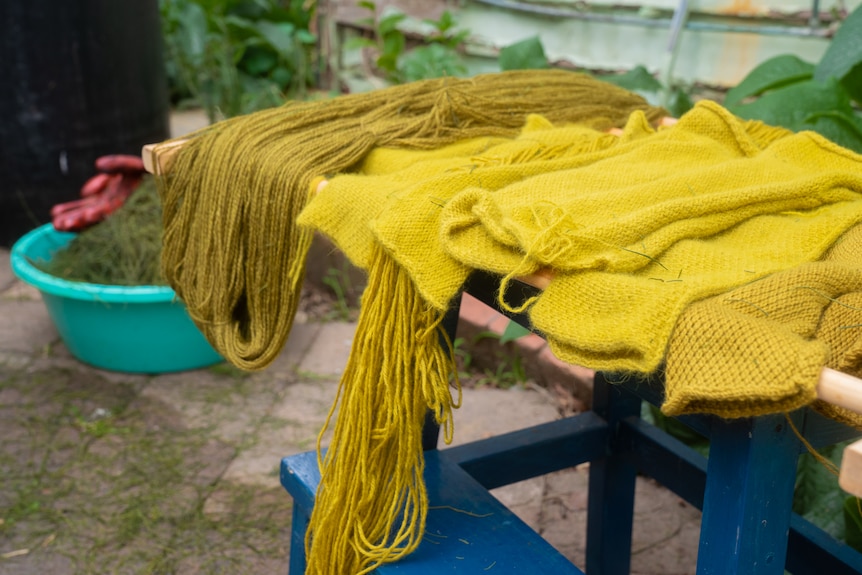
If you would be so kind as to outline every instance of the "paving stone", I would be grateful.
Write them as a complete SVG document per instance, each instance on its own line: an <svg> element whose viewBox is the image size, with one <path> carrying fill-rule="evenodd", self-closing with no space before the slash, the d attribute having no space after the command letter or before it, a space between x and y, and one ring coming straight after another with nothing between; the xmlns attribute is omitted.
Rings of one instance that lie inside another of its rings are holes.
<svg viewBox="0 0 862 575"><path fill-rule="evenodd" d="M695 572L696 554L699 536L700 512L649 478L638 477L636 481L635 509L632 551L632 573L644 575L686 575ZM586 536L586 518L588 495L588 466L587 464L547 475L547 487L543 499L539 533L583 570Z"/></svg>
<svg viewBox="0 0 862 575"><path fill-rule="evenodd" d="M632 573L660 573L670 575L687 575L694 574L696 570L696 556L699 540L701 512L680 499L677 495L665 489L649 478L639 477L636 485L635 508L632 549Z"/></svg>
<svg viewBox="0 0 862 575"><path fill-rule="evenodd" d="M462 406L453 412L455 424L453 446L529 427L533 425L558 419L558 413L554 404L547 396L528 389L514 387L507 390L492 388L464 389ZM441 443L441 449L446 447Z"/></svg>
<svg viewBox="0 0 862 575"><path fill-rule="evenodd" d="M21 281L13 281L10 285L0 292L0 300L16 300L37 301L41 301L42 297L41 292L35 287Z"/></svg>
<svg viewBox="0 0 862 575"><path fill-rule="evenodd" d="M32 357L28 354L20 352L10 351L0 349L0 366L11 371L20 371L25 369L32 362Z"/></svg>
<svg viewBox="0 0 862 575"><path fill-rule="evenodd" d="M73 562L67 557L58 553L39 549L30 551L28 553L7 559L0 559L0 575L71 575L76 572ZM14 550L0 547L0 554L7 553Z"/></svg>
<svg viewBox="0 0 862 575"><path fill-rule="evenodd" d="M34 353L42 350L58 339L58 334L42 302L35 301L12 300L0 298L0 326L0 350L13 352Z"/></svg>
<svg viewBox="0 0 862 575"><path fill-rule="evenodd" d="M265 380L253 381L246 374L237 371L219 372L214 368L160 375L153 377L141 392L141 397L155 400L170 406L178 412L184 425L193 429L207 430L214 438L238 446L254 440L258 424L271 410L274 398L278 397L277 382Z"/></svg>
<svg viewBox="0 0 862 575"><path fill-rule="evenodd" d="M290 334L284 348L275 361L264 369L251 375L253 379L285 380L294 376L299 368L300 364L307 355L309 350L319 336L323 325L319 323L304 323L294 322Z"/></svg>
<svg viewBox="0 0 862 575"><path fill-rule="evenodd" d="M259 430L255 444L242 451L231 464L225 473L224 479L241 483L256 484L266 486L279 485L278 473L281 459L287 456L314 449L316 445L317 437L324 423L332 402L336 396L338 383L331 380L319 380L294 383L288 386L287 392L273 408Z"/></svg>
<svg viewBox="0 0 862 575"><path fill-rule="evenodd" d="M299 374L312 375L322 377L338 376L342 373L348 358L356 327L354 323L336 322L322 324L318 333L299 365L298 370Z"/></svg>
<svg viewBox="0 0 862 575"><path fill-rule="evenodd" d="M0 294L11 285L15 280L15 276L11 269L10 260L10 252L6 249L0 248Z"/></svg>

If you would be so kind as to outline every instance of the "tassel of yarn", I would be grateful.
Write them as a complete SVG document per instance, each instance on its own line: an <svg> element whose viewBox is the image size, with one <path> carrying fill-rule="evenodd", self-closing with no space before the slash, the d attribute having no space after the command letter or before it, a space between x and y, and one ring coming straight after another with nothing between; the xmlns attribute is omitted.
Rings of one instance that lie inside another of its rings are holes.
<svg viewBox="0 0 862 575"><path fill-rule="evenodd" d="M427 410L432 410L447 442L452 438L452 408L460 404L460 390L455 379L458 399L452 399L448 376L455 373L451 350L439 344L441 312L429 308L417 291L409 275L378 247L375 252L352 350L330 418L338 405L340 409L330 446L320 461L322 476L306 537L307 575L348 575L369 573L382 564L395 561L416 549L423 535L428 503L423 477L422 427Z"/></svg>
<svg viewBox="0 0 862 575"><path fill-rule="evenodd" d="M640 108L654 123L667 112L650 106L641 97L584 75L558 70L528 70L484 75L469 79L446 78L412 83L371 92L312 102L292 102L280 107L226 120L190 135L178 151L169 172L158 179L163 208L164 233L161 270L207 338L226 359L243 369L261 369L275 359L287 339L299 298L312 231L296 226L295 218L310 199L309 190L312 178L351 170L377 145L429 150L462 139L483 136L512 136L519 131L529 113L540 113L553 122L579 122L603 130L623 123L631 112Z"/></svg>

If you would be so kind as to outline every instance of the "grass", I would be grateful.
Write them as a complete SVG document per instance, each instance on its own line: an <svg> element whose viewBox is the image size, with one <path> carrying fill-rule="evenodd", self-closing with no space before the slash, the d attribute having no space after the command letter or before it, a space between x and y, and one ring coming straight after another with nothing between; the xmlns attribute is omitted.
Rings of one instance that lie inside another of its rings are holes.
<svg viewBox="0 0 862 575"><path fill-rule="evenodd" d="M30 373L5 371L0 367L0 464L4 487L0 494L0 572L37 571L65 573L253 573L285 570L290 522L290 500L282 489L236 484L220 479L236 453L236 447L212 438L205 429L189 429L169 406L141 400L132 383L110 382L90 371L50 368Z"/></svg>

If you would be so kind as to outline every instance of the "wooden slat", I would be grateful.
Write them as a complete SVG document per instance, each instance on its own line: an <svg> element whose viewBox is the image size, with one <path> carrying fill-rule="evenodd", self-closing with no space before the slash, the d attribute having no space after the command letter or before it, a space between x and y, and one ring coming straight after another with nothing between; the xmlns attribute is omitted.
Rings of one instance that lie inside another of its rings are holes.
<svg viewBox="0 0 862 575"><path fill-rule="evenodd" d="M839 483L842 489L857 497L862 497L862 439L845 448L843 455L841 468L839 476Z"/></svg>
<svg viewBox="0 0 862 575"><path fill-rule="evenodd" d="M183 139L155 144L148 144L142 147L142 158L146 171L155 175L159 175L167 173L176 153L187 141Z"/></svg>
<svg viewBox="0 0 862 575"><path fill-rule="evenodd" d="M820 399L830 403L853 411L862 414L862 379L828 368L824 368L817 386L817 394Z"/></svg>

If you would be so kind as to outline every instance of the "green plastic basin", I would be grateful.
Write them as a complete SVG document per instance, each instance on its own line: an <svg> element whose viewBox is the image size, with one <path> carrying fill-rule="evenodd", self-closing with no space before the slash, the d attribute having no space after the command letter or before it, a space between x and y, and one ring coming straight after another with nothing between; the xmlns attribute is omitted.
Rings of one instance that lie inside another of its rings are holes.
<svg viewBox="0 0 862 575"><path fill-rule="evenodd" d="M127 287L67 281L45 273L32 265L31 261L47 261L76 234L57 232L51 224L46 224L21 237L14 245L11 252L11 265L14 273L22 280L40 290L47 309L65 345L76 358L95 367L115 371L137 373L160 373L195 369L223 361L195 325L171 288L159 286L143 286Z"/></svg>

